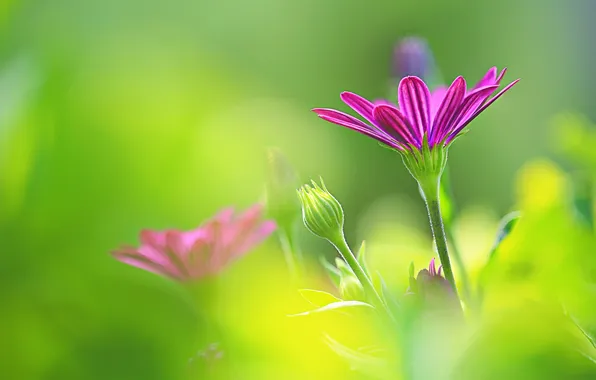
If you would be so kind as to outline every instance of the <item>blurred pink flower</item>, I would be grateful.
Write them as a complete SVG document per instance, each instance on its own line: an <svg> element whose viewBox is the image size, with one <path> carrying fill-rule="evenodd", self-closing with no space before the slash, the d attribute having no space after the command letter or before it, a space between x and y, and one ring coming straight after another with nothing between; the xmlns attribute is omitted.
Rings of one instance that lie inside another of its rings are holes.
<svg viewBox="0 0 596 380"><path fill-rule="evenodd" d="M137 248L131 247L123 247L112 252L113 257L124 263L184 282L216 274L232 262L260 243L276 229L275 223L269 220L261 221L262 206L257 204L239 215L234 215L234 209L230 208L220 211L216 216L194 230L184 232L176 230L157 231L145 230L141 231L140 236L141 246Z"/></svg>

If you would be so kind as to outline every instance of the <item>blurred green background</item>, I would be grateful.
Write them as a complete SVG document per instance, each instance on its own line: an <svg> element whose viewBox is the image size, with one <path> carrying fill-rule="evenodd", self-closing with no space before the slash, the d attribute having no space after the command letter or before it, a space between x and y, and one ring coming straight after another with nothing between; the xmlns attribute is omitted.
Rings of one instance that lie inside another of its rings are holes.
<svg viewBox="0 0 596 380"><path fill-rule="evenodd" d="M309 109L316 107L346 108L338 98L345 89L370 98L385 97L392 82L389 76L393 45L402 37L416 34L427 39L447 82L461 73L473 83L492 65L510 68L506 80L522 78L522 82L474 122L472 131L450 150L451 175L457 201L464 209L483 210L470 224L483 233L479 220L490 226L512 206L515 171L528 159L549 154L548 126L553 115L563 110L589 111L593 89L588 86L590 52L585 49L590 20L579 16L591 7L587 2L525 1L470 1L240 0L159 1L1 0L0 13L0 377L7 379L183 379L186 360L196 351L194 315L177 287L168 281L116 262L107 253L123 243L136 244L139 229L192 228L227 204L243 208L262 198L266 169L266 147L277 146L285 152L305 180L320 175L345 206L349 241L371 237L374 221L408 219L422 228L401 240L402 245L416 239L429 240L423 206L414 183L395 154L363 136L319 120ZM323 360L311 370L299 365L291 369L282 363L294 354L293 363L311 363L323 349L305 346L317 336L296 334L296 327L280 317L287 311L281 305L277 323L267 323L268 310L279 310L265 302L264 289L284 281L283 262L274 238L225 274L228 285L221 289L225 313L239 330L237 338L245 378L311 378L323 368ZM377 233L379 242L400 240L390 230ZM313 240L307 242L313 251L331 252L331 248ZM323 355L330 368L342 367L329 356ZM279 369L270 355L278 349ZM405 272L407 267L394 266L390 272Z"/></svg>

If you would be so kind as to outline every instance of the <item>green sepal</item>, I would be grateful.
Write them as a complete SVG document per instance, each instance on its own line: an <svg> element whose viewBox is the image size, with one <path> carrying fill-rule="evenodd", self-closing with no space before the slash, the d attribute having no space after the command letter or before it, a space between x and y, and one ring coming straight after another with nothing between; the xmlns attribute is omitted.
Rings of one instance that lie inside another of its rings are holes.
<svg viewBox="0 0 596 380"><path fill-rule="evenodd" d="M503 240L510 234L517 223L521 217L521 213L518 211L514 211L504 216L501 220L498 227L497 234L490 253L490 259L494 256Z"/></svg>
<svg viewBox="0 0 596 380"><path fill-rule="evenodd" d="M336 287L339 287L341 276L341 274L338 268L323 258L320 259L321 264L327 273L329 277L333 283Z"/></svg>
<svg viewBox="0 0 596 380"><path fill-rule="evenodd" d="M341 299L329 293L323 291L310 289L299 289L299 293L305 300L311 304L316 307L322 307L335 302L341 302Z"/></svg>
<svg viewBox="0 0 596 380"><path fill-rule="evenodd" d="M494 265L498 250L501 244L511 233L521 217L521 213L518 211L514 211L504 216L500 221L495 240L491 249L488 260L481 272L478 279L478 287L477 291L478 295L478 299L481 303L483 299L484 288L491 269Z"/></svg>
<svg viewBox="0 0 596 380"><path fill-rule="evenodd" d="M410 144L408 149L400 152L404 164L410 173L418 182L422 189L427 190L431 187L437 186L442 173L445 167L447 160L448 147L440 143L431 148L426 135L423 140L423 145L419 148Z"/></svg>
<svg viewBox="0 0 596 380"><path fill-rule="evenodd" d="M352 270L345 261L341 258L337 257L335 260L336 266L339 271L341 277L351 276L355 276L355 275Z"/></svg>
<svg viewBox="0 0 596 380"><path fill-rule="evenodd" d="M367 276L371 277L370 276L366 261L366 246L365 241L362 241L361 245L357 253L357 260L358 262L365 272Z"/></svg>
<svg viewBox="0 0 596 380"><path fill-rule="evenodd" d="M383 301L394 315L399 315L401 309L401 305L398 299L392 294L382 276L377 272L381 286L381 290L380 292L383 298Z"/></svg>
<svg viewBox="0 0 596 380"><path fill-rule="evenodd" d="M366 353L363 348L355 349L351 348L337 341L327 334L325 334L324 340L328 347L340 357L344 359L349 365L352 370L358 372L371 379L383 379L392 378L394 375L394 369L389 361L385 358Z"/></svg>
<svg viewBox="0 0 596 380"><path fill-rule="evenodd" d="M441 178L439 190L439 195L441 212L446 228L452 225L455 213L455 205L453 199L453 193L452 193L449 169L449 165L446 165Z"/></svg>
<svg viewBox="0 0 596 380"><path fill-rule="evenodd" d="M356 275L344 260L338 257L336 260L336 265L340 275L340 278L338 288L340 292L342 299L347 300L357 300L362 301L366 300L366 298L363 287Z"/></svg>
<svg viewBox="0 0 596 380"><path fill-rule="evenodd" d="M371 305L364 302L353 300L346 301L333 302L321 307L301 313L288 315L292 317L306 316L316 314L332 312L344 312L371 309L375 308Z"/></svg>

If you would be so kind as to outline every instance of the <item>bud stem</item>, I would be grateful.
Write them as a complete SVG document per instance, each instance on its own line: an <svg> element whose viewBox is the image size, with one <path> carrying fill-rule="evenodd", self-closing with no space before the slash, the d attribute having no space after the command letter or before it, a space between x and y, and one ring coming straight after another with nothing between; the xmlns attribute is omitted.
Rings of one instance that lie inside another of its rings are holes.
<svg viewBox="0 0 596 380"><path fill-rule="evenodd" d="M438 253L445 276L451 285L456 296L459 298L452 270L444 227L443 219L441 213L439 195L439 178L436 178L436 181L423 182L419 181L420 186L427 208L431 228L434 238Z"/></svg>
<svg viewBox="0 0 596 380"><path fill-rule="evenodd" d="M368 300L377 308L385 310L389 315L392 320L392 317L384 302L375 288L371 280L365 272L348 245L342 233L336 238L330 241L335 247L345 261L352 270L362 285Z"/></svg>

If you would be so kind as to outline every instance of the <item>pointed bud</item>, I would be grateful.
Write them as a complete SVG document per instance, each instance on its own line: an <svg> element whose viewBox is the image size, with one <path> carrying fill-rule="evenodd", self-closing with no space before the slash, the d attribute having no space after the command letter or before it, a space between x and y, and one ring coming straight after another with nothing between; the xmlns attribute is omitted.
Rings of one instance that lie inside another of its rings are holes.
<svg viewBox="0 0 596 380"><path fill-rule="evenodd" d="M366 301L363 287L354 274L348 277L342 277L340 281L340 287L339 287L341 298L344 300Z"/></svg>
<svg viewBox="0 0 596 380"><path fill-rule="evenodd" d="M321 179L320 187L316 182L312 181L312 186L307 184L298 190L298 195L302 205L302 211L303 221L306 227L314 234L318 236L329 240L333 242L343 235L344 214L340 203L330 194Z"/></svg>
<svg viewBox="0 0 596 380"><path fill-rule="evenodd" d="M343 300L350 300L365 301L365 297L364 290L360 282L353 272L344 260L340 258L336 258L336 265L340 275L339 287L340 295Z"/></svg>
<svg viewBox="0 0 596 380"><path fill-rule="evenodd" d="M393 78L400 79L407 76L416 76L426 81L433 75L434 65L434 59L431 51L425 39L416 37L403 38L395 47L393 55L392 70Z"/></svg>
<svg viewBox="0 0 596 380"><path fill-rule="evenodd" d="M272 148L267 151L268 167L268 175L266 187L267 205L267 210L270 216L277 221L278 225L288 229L291 227L300 215L300 206L298 200L296 199L295 192L299 185L299 179L296 172L285 156L279 149Z"/></svg>

